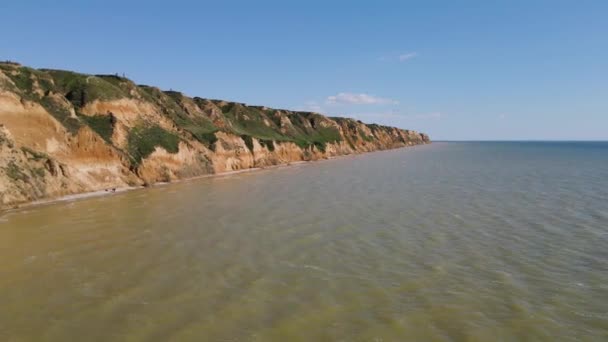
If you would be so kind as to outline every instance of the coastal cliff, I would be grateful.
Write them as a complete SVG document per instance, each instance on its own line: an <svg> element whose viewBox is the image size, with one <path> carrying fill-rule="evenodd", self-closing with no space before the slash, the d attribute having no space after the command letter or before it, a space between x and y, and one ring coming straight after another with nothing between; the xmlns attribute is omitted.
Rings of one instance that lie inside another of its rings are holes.
<svg viewBox="0 0 608 342"><path fill-rule="evenodd" d="M188 97L179 92L161 90L155 87L135 84L128 79L113 75L89 75L60 70L34 69L8 62L0 64L0 209L38 200L112 188L147 185L209 174L320 159L343 155L429 143L429 136L413 131L366 123L352 119L337 117L330 118L317 113L282 110L225 101Z"/></svg>

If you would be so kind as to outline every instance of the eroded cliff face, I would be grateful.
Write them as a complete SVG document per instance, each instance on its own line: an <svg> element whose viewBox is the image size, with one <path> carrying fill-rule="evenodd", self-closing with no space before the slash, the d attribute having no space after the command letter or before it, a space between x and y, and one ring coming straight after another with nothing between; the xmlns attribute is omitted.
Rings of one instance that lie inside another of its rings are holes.
<svg viewBox="0 0 608 342"><path fill-rule="evenodd" d="M27 202L82 192L166 182L208 174L327 158L336 156L429 143L429 136L412 131L361 122L346 118L329 118L316 113L281 110L223 101L187 97L180 93L136 84L126 78L110 75L88 75L56 70L37 70L10 63L0 63L0 209Z"/></svg>

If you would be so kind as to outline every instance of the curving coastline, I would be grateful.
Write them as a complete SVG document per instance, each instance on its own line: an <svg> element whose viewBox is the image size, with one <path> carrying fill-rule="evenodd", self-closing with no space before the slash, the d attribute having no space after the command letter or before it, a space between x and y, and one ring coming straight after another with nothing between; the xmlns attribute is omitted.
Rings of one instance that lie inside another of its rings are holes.
<svg viewBox="0 0 608 342"><path fill-rule="evenodd" d="M68 71L28 68L15 63L0 63L0 210L18 205L62 198L73 195L100 192L113 188L132 188L228 172L330 158L338 156L430 143L428 135L409 130L373 124L342 117L327 117L317 113L292 111L218 100L190 97L175 91L162 91L158 88L136 84L130 80L114 75L87 75Z"/></svg>

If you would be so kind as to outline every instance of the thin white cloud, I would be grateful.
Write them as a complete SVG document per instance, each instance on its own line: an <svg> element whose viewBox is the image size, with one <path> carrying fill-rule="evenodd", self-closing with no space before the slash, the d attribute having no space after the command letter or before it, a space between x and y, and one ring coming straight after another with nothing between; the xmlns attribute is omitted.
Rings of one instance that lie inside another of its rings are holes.
<svg viewBox="0 0 608 342"><path fill-rule="evenodd" d="M435 112L415 114L402 114L398 112L390 111L385 112L380 112L354 113L353 116L366 118L371 119L377 118L392 119L400 119L423 120L440 120L443 115L439 112Z"/></svg>
<svg viewBox="0 0 608 342"><path fill-rule="evenodd" d="M439 112L433 112L429 113L421 114L410 115L406 115L406 117L409 117L417 119L430 119L437 120L441 119L442 114Z"/></svg>
<svg viewBox="0 0 608 342"><path fill-rule="evenodd" d="M352 93L341 92L339 94L327 97L326 102L328 104L339 104L362 105L370 105L393 104L398 104L399 102L391 99L378 97L371 95L363 93L358 94Z"/></svg>
<svg viewBox="0 0 608 342"><path fill-rule="evenodd" d="M306 101L304 105L295 107L295 110L300 111L311 112L320 113L324 113L325 109L316 101Z"/></svg>
<svg viewBox="0 0 608 342"><path fill-rule="evenodd" d="M380 57L379 56L378 61L383 62L405 62L410 60L419 56L418 52L406 52L408 53L403 53L399 55L385 56Z"/></svg>
<svg viewBox="0 0 608 342"><path fill-rule="evenodd" d="M306 110L309 111L319 113L323 112L323 108L315 101L309 101L311 102L307 102L305 106Z"/></svg>
<svg viewBox="0 0 608 342"><path fill-rule="evenodd" d="M418 53L416 52L408 52L410 53L401 54L398 58L400 62L404 62L414 58L418 56Z"/></svg>

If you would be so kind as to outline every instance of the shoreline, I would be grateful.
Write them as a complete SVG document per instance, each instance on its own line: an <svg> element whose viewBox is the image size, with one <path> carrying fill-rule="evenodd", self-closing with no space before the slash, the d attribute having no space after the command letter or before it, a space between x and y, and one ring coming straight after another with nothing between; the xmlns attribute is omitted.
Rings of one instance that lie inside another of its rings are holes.
<svg viewBox="0 0 608 342"><path fill-rule="evenodd" d="M396 150L426 145L428 144L420 144L414 145L371 151L333 156L320 159L304 161L297 161L267 166L261 167L256 167L203 175L176 180L169 182L159 182L146 186L138 186L114 188L114 191L107 189L78 193L51 198L17 204L12 207L0 209L0 216L13 212L31 208L57 204L63 202L70 202L93 198L111 196L133 191L169 185L184 182L193 181L206 178L225 177L239 174L290 167L294 166L326 161L343 158L354 157L371 153Z"/></svg>

